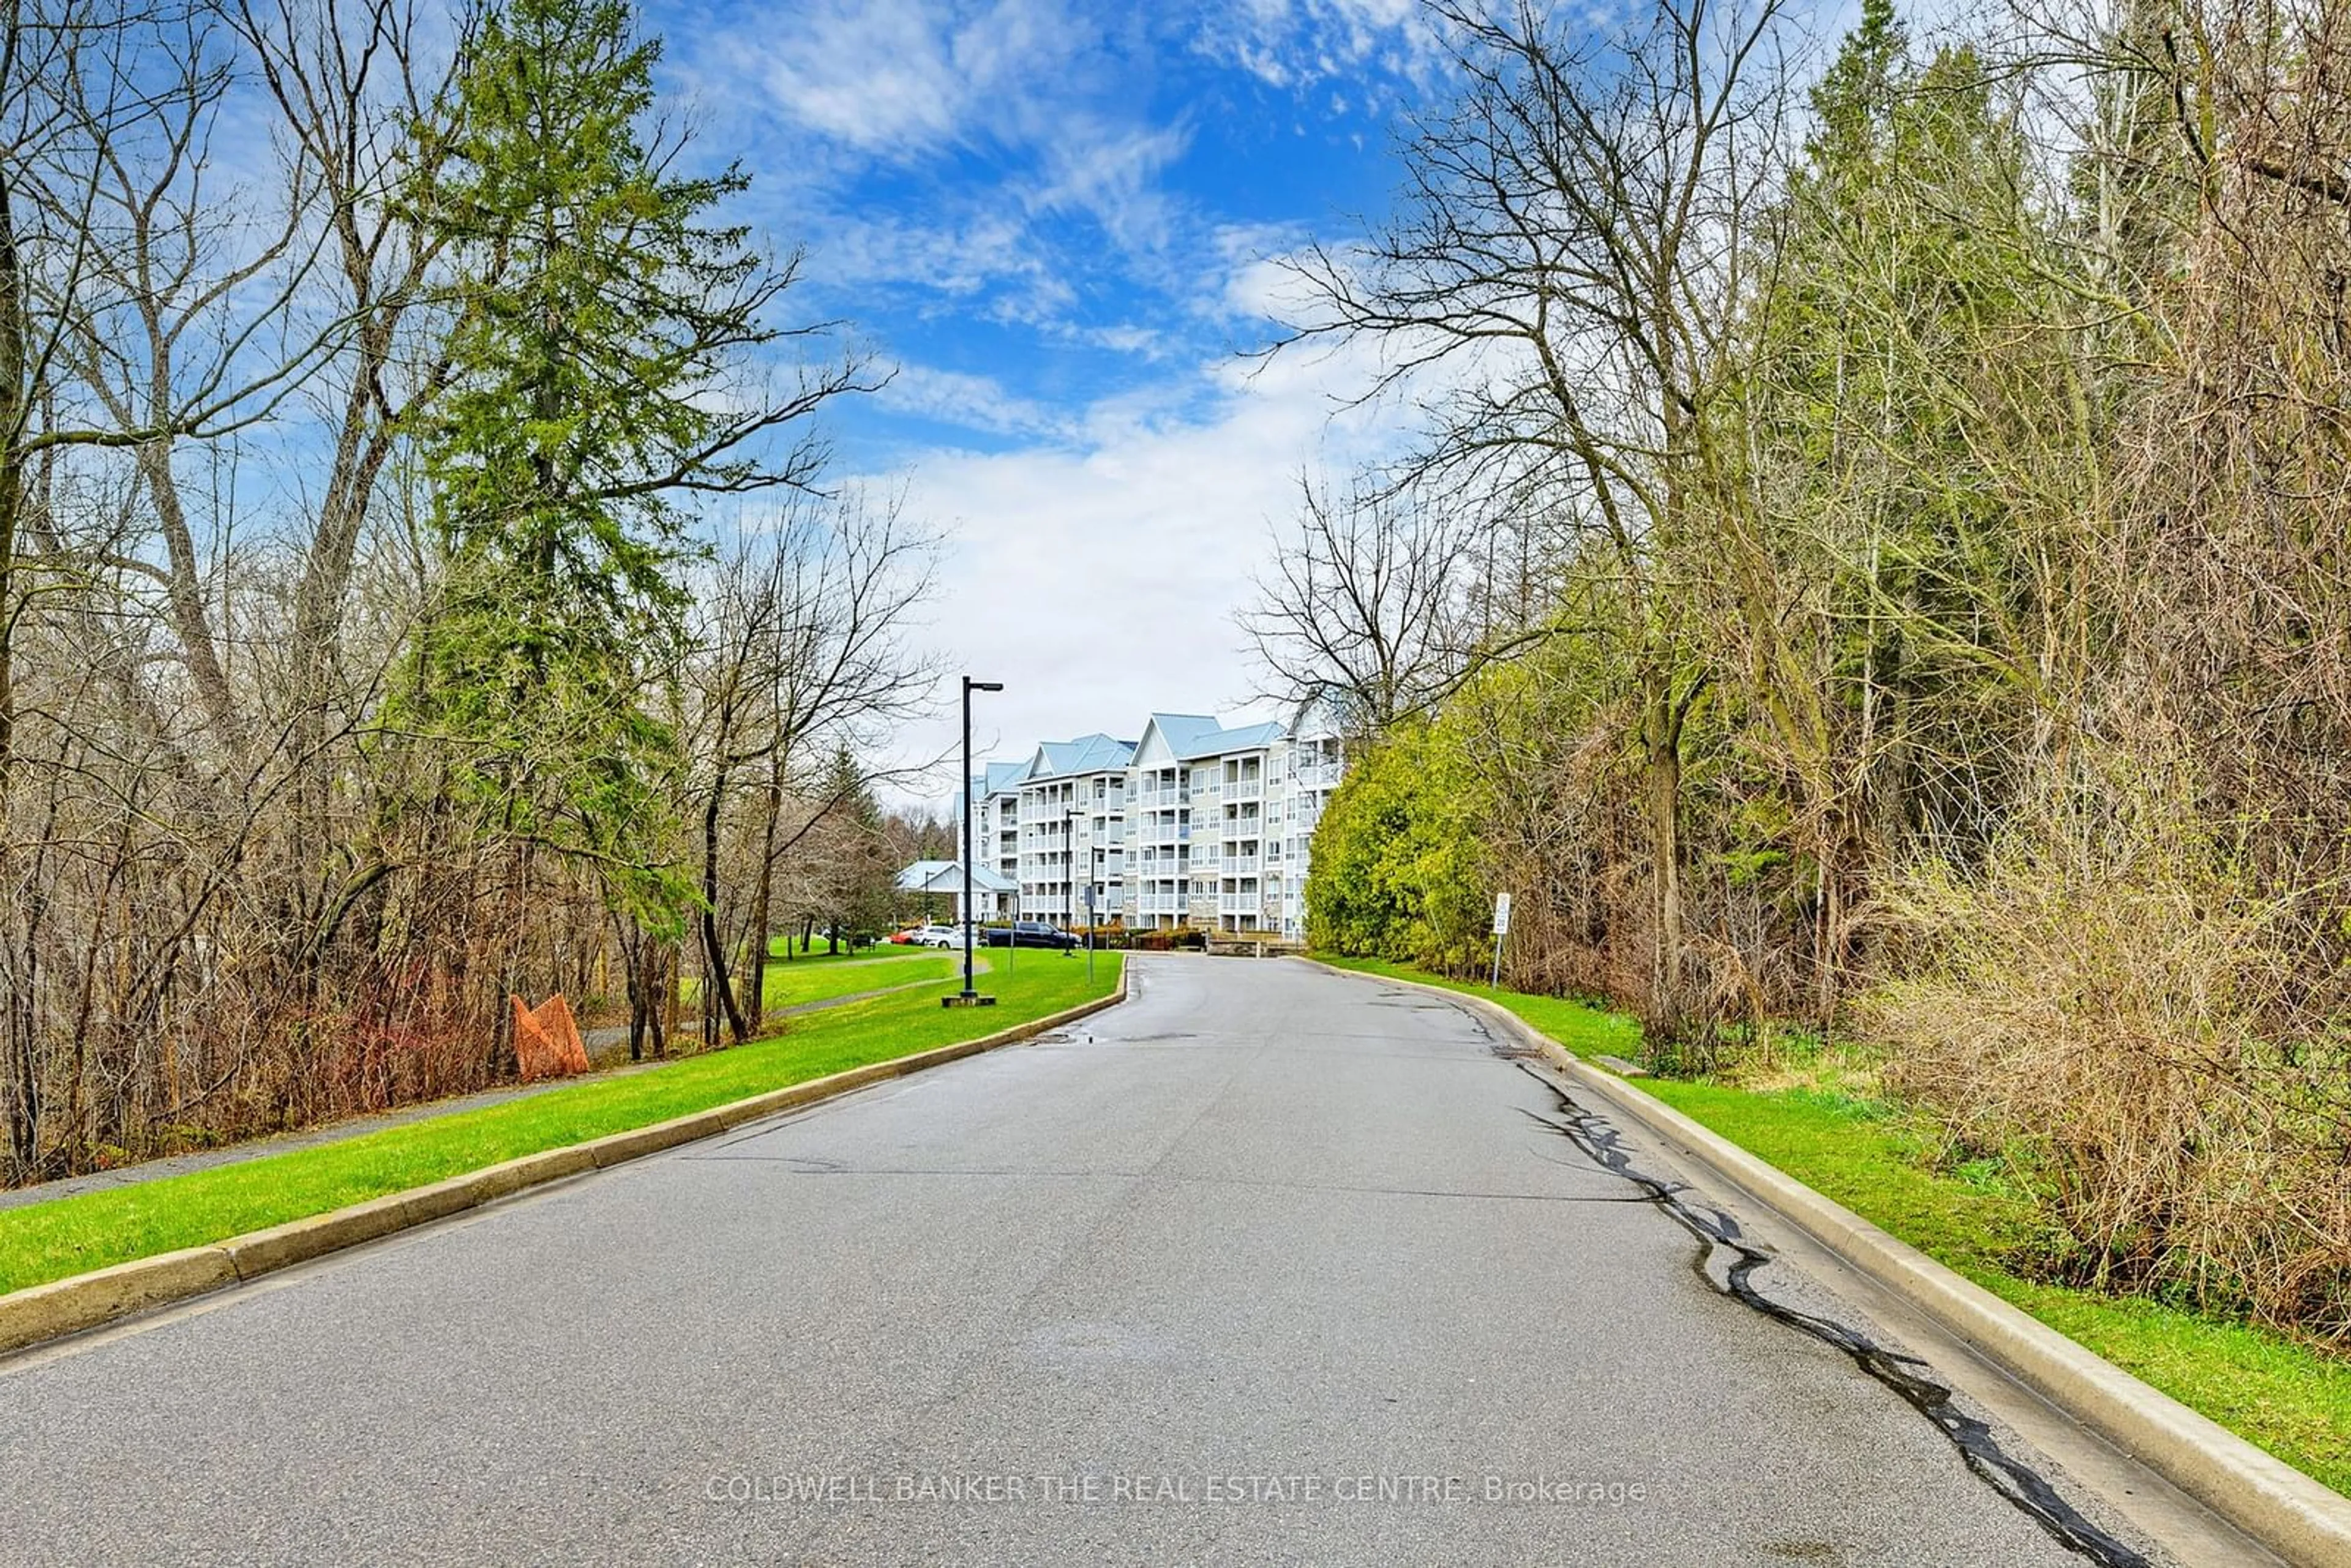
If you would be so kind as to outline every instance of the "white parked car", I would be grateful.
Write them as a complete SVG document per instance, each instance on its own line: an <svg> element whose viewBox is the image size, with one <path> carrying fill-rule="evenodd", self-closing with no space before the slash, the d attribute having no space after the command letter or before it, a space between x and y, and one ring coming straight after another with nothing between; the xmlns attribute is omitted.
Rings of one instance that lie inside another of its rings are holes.
<svg viewBox="0 0 2351 1568"><path fill-rule="evenodd" d="M912 943L929 947L952 947L961 946L960 929L956 926L932 923L916 929L911 936Z"/></svg>

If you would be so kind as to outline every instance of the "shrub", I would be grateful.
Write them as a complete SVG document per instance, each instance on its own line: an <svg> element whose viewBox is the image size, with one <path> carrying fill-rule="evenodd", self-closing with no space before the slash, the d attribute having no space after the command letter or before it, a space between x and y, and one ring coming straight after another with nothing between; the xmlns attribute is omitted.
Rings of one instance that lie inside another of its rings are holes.
<svg viewBox="0 0 2351 1568"><path fill-rule="evenodd" d="M1928 1104L1952 1132L1955 1158L2005 1155L2062 1227L2074 1249L2056 1267L2074 1281L2171 1296L2337 1341L2351 1337L2351 1055L2339 1027L2314 1009L2293 936L2305 911L2250 894L2225 854L2179 816L2168 821L2074 822L2008 836L1975 873L1928 862L1895 883L1888 905L1897 928L1915 935L1901 973L1865 999L1862 1021L1890 1045L1889 1085Z"/></svg>

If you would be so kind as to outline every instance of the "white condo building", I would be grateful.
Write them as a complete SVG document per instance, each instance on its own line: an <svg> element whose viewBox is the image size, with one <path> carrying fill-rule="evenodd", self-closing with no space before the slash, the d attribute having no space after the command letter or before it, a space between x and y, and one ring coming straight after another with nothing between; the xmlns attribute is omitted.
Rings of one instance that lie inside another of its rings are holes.
<svg viewBox="0 0 2351 1568"><path fill-rule="evenodd" d="M1037 748L1019 784L1020 917L1067 925L1090 923L1088 888L1092 888L1091 921L1107 922L1123 917L1124 825L1133 743L1097 733L1071 741L1044 743Z"/></svg>
<svg viewBox="0 0 2351 1568"><path fill-rule="evenodd" d="M1287 726L1270 721L1228 728L1213 716L1155 713L1132 743L1099 734L1040 746L1025 763L993 763L973 779L976 862L1019 883L1019 891L987 913L1071 925L1086 921L1090 886L1095 919L1139 928L1194 928L1304 935L1304 889L1312 833L1343 768L1337 733L1309 708Z"/></svg>
<svg viewBox="0 0 2351 1568"><path fill-rule="evenodd" d="M975 801L973 847L974 865L996 872L1008 882L1017 884L1020 881L1019 783L1029 766L1026 762L991 762L971 780L970 798ZM1011 918L1014 909L1011 894L977 896L977 913L983 918ZM961 830L964 798L958 795L950 807L957 830L957 855L961 855Z"/></svg>

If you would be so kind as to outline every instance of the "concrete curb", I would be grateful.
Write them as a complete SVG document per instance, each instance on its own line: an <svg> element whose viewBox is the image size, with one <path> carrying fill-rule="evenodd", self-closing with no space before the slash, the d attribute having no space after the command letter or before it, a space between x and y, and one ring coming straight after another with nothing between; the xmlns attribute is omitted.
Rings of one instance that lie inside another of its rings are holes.
<svg viewBox="0 0 2351 1568"><path fill-rule="evenodd" d="M437 1220L539 1186L608 1168L895 1078L1039 1036L1127 1000L1130 971L1123 962L1118 985L1110 996L989 1035L852 1069L656 1124L527 1155L437 1182L203 1246L142 1259L0 1295L0 1356Z"/></svg>
<svg viewBox="0 0 2351 1568"><path fill-rule="evenodd" d="M1315 964L1330 973L1412 987L1465 1006L1545 1056L1564 1075L1695 1162L1800 1228L1858 1271L1916 1307L2073 1417L2290 1562L2306 1568L2351 1568L2351 1501L2194 1411L1626 1082L1593 1067L1492 1000L1449 988Z"/></svg>

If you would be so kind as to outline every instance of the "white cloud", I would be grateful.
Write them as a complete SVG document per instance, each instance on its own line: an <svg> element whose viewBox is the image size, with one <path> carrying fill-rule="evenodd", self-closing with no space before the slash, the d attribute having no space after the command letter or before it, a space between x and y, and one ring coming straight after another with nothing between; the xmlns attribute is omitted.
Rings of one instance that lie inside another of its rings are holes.
<svg viewBox="0 0 2351 1568"><path fill-rule="evenodd" d="M1030 211L1084 213L1095 219L1112 238L1131 251L1164 248L1172 235L1174 205L1158 186L1158 176L1182 155L1191 139L1187 127L1124 127L1103 123L1073 124L1049 150L1046 179L1022 195Z"/></svg>
<svg viewBox="0 0 2351 1568"><path fill-rule="evenodd" d="M1101 345L1167 361L1205 340L1201 329L1237 313L1199 291L1202 266L1222 264L1213 196L1176 177L1216 100L1213 93L1171 113L1161 92L1169 51L1239 66L1265 81L1298 84L1311 113L1378 118L1399 99L1398 83L1436 57L1418 0L1224 0L1133 9L1066 0L805 0L784 17L748 0L715 0L716 9L680 34L673 72L711 120L716 145L740 150L761 175L753 195L786 231L810 241L810 279L830 305L866 320L905 307L933 317L951 311L1074 340L1104 326L1095 312L1123 291L1172 301L1176 319L1149 323L1159 336Z"/></svg>
<svg viewBox="0 0 2351 1568"><path fill-rule="evenodd" d="M1424 80L1441 57L1440 42L1418 0L1243 0L1207 16L1196 46L1208 56L1236 65L1273 87L1301 89L1337 78L1358 78L1358 91L1378 96L1359 79L1370 69L1409 80ZM1340 99L1333 95L1334 110L1343 112Z"/></svg>
<svg viewBox="0 0 2351 1568"><path fill-rule="evenodd" d="M920 366L899 366L877 397L884 407L969 429L1000 434L1045 436L1069 434L1070 424L1063 416L1034 401L1008 392L994 378Z"/></svg>
<svg viewBox="0 0 2351 1568"><path fill-rule="evenodd" d="M1167 335L1161 329L1135 324L1122 324L1117 326L1071 329L1066 335L1076 340L1116 353L1155 361L1166 352Z"/></svg>
<svg viewBox="0 0 2351 1568"><path fill-rule="evenodd" d="M752 149L762 177L754 195L812 244L810 278L872 309L875 286L924 293L998 321L1058 330L1079 313L1072 245L1084 245L1149 280L1169 270L1165 256L1198 225L1165 178L1191 145L1191 127L1154 118L1139 83L1148 69L1139 20L1067 0L810 0L781 25L773 11L727 0L717 17L684 35L685 55L672 68L711 119L722 142Z"/></svg>
<svg viewBox="0 0 2351 1568"><path fill-rule="evenodd" d="M1100 729L1132 739L1151 709L1237 713L1251 705L1258 680L1234 622L1268 553L1268 525L1290 514L1301 468L1338 470L1395 453L1405 421L1392 404L1341 413L1342 398L1363 388L1373 361L1358 350L1278 360L1258 374L1231 361L1202 364L1182 400L1201 410L1189 416L1170 413L1145 397L1092 406L1079 438L994 454L935 449L887 482L905 485L910 510L945 528L951 538L930 635L955 669L1007 685L975 710L975 754L1022 757L1038 742ZM944 752L956 744L956 716L951 711L899 737L902 761ZM952 768L934 782L935 797L953 789Z"/></svg>
<svg viewBox="0 0 2351 1568"><path fill-rule="evenodd" d="M788 20L763 11L761 26L728 28L717 38L738 57L730 64L763 85L777 112L800 125L881 161L911 162L951 143L1017 129L1042 89L1071 70L1094 32L1052 0L999 0L981 5L950 4L948 0L815 0L793 8Z"/></svg>

